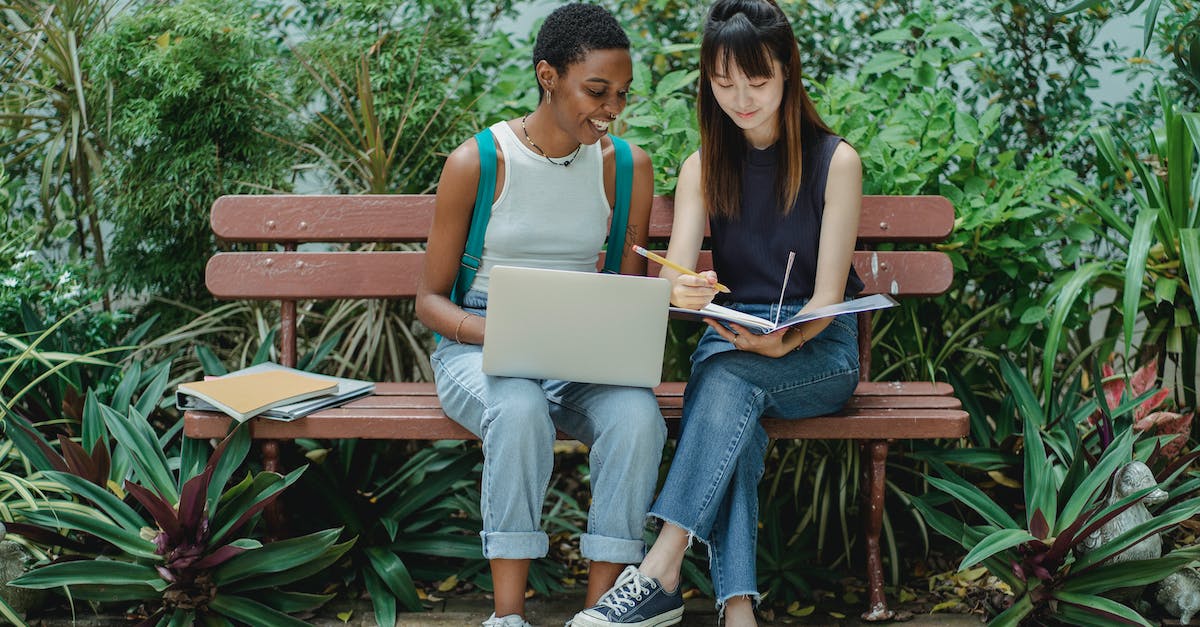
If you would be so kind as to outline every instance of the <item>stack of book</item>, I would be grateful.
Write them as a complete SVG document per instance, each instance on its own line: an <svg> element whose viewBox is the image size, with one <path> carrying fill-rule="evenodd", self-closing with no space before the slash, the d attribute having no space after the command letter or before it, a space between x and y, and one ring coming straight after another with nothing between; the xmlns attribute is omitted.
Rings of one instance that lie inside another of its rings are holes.
<svg viewBox="0 0 1200 627"><path fill-rule="evenodd" d="M284 421L290 421L322 409L339 405L374 392L374 383L306 372L272 363L266 362L219 377L178 385L176 393L176 407L182 410L218 411L226 414L241 422L255 416Z"/></svg>

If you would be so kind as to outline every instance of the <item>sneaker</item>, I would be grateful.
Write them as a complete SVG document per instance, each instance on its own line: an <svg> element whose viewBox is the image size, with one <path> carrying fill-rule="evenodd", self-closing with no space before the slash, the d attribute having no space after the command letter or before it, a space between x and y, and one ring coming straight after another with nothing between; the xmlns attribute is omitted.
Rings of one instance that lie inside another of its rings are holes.
<svg viewBox="0 0 1200 627"><path fill-rule="evenodd" d="M513 614L502 617L497 617L494 612L489 618L482 623L482 627L530 627L532 626L519 615Z"/></svg>
<svg viewBox="0 0 1200 627"><path fill-rule="evenodd" d="M635 566L628 566L622 573L613 588L604 594L596 605L577 614L572 621L573 627L604 627L616 625L624 627L662 627L680 623L683 611L683 598L679 589L673 592L666 591L658 580L641 574Z"/></svg>

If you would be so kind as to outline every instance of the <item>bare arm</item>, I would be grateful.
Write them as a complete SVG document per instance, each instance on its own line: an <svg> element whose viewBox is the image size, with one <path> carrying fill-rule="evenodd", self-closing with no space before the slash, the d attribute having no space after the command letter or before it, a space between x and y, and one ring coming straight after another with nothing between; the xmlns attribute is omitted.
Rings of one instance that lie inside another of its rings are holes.
<svg viewBox="0 0 1200 627"><path fill-rule="evenodd" d="M646 271L646 262L644 258L633 252L633 245L645 246L648 239L650 217L653 200L654 184L652 162L648 154L640 148L630 144L633 160L633 177L629 211L625 237L625 248L621 253L621 274L644 276Z"/></svg>
<svg viewBox="0 0 1200 627"><path fill-rule="evenodd" d="M463 342L481 344L484 336L484 318L470 315L449 299L459 269L473 210L480 172L479 153L475 139L469 139L452 152L445 163L438 185L434 218L428 241L424 266L415 302L417 317L429 328L445 337L456 338Z"/></svg>
<svg viewBox="0 0 1200 627"><path fill-rule="evenodd" d="M848 143L839 143L831 159L825 191L825 206L823 214L813 298L805 305L805 310L842 302L845 296L846 282L850 271L858 230L862 201L862 165L858 154ZM798 343L801 332L805 339L814 337L832 323L832 318L823 318L799 325L799 329L787 335L795 335Z"/></svg>
<svg viewBox="0 0 1200 627"><path fill-rule="evenodd" d="M673 223L667 254L668 259L687 268L696 268L708 220L700 184L700 157L697 151L687 158L681 167L676 189ZM698 310L711 302L715 294L716 272L707 271L704 278L683 274L664 266L659 275L673 282L671 301L676 306Z"/></svg>

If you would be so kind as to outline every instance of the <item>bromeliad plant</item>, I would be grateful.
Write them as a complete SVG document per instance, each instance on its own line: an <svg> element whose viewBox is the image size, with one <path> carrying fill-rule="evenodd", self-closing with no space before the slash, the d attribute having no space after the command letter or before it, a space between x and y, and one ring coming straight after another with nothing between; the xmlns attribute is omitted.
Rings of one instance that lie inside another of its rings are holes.
<svg viewBox="0 0 1200 627"><path fill-rule="evenodd" d="M1119 624L1150 625L1139 613L1126 605L1102 595L1116 590L1155 583L1200 557L1200 546L1175 550L1158 559L1121 561L1114 558L1138 543L1200 513L1200 498L1192 498L1200 485L1193 477L1170 490L1169 499L1151 519L1133 526L1097 549L1084 552L1085 540L1123 512L1134 506L1156 487L1151 486L1110 504L1104 495L1110 478L1121 466L1133 460L1153 457L1161 443L1158 438L1135 443L1137 433L1127 419L1118 419L1115 437L1095 456L1087 451L1089 437L1069 437L1064 441L1043 437L1047 410L1037 403L1033 388L1009 359L1001 362L1023 429L1023 513L1015 517L995 500L940 461L929 461L935 475L927 480L938 491L912 501L933 529L961 544L968 551L961 563L961 570L981 564L1013 590L1014 603L990 623L999 626L1015 625L1026 619L1073 624ZM1161 470L1154 478L1160 486L1170 485L1200 454L1200 450L1183 456ZM948 496L967 510L977 511L982 521L971 525L936 508Z"/></svg>
<svg viewBox="0 0 1200 627"><path fill-rule="evenodd" d="M302 475L304 467L284 476L270 472L251 473L227 489L226 484L243 464L251 444L247 429L236 429L208 456L206 441L183 440L179 459L167 460L163 444L140 409L131 405L125 414L93 401L84 415L84 434L99 433L90 449L65 439L61 456L34 430L20 429L27 436L18 442L41 476L67 487L79 500L80 508L28 511L18 533L41 529L31 540L44 542L49 538L67 549L59 558L16 579L10 585L40 589L67 588L73 598L95 601L144 602L149 615L144 625L211 624L306 625L288 614L317 608L332 596L289 591L282 588L324 570L349 549L353 541L337 544L340 529L330 529L266 545L251 536L259 513ZM100 483L105 459L129 459L129 468L110 463L108 479ZM69 554L82 543L84 553Z"/></svg>

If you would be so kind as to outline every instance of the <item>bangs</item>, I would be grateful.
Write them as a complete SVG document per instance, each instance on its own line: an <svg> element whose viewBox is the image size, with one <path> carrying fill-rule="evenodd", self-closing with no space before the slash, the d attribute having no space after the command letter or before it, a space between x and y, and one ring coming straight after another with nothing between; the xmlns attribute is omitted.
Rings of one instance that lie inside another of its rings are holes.
<svg viewBox="0 0 1200 627"><path fill-rule="evenodd" d="M774 74L773 69L773 58L764 37L744 14L736 14L730 19L722 22L710 23L704 35L702 47L701 70L707 76L717 75L719 70L724 69L727 74L732 66L737 68L749 78L772 78Z"/></svg>

